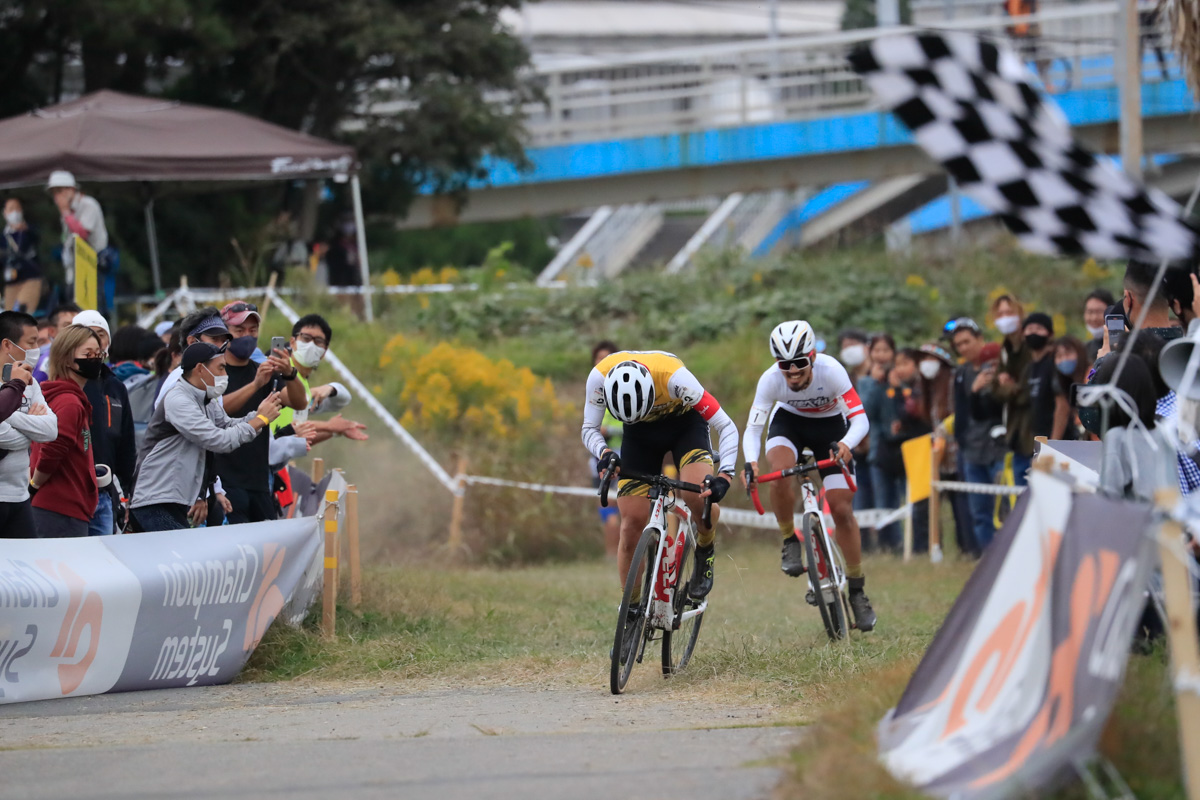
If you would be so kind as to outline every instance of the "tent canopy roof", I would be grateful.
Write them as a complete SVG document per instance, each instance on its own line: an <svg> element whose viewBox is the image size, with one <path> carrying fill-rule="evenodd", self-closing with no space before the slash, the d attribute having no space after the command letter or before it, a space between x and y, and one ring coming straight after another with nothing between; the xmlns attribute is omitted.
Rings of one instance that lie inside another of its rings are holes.
<svg viewBox="0 0 1200 800"><path fill-rule="evenodd" d="M353 148L330 142L232 111L100 90L69 102L0 121L0 189L43 184L52 170L69 169L80 182L237 182L342 177L353 174L358 167Z"/></svg>

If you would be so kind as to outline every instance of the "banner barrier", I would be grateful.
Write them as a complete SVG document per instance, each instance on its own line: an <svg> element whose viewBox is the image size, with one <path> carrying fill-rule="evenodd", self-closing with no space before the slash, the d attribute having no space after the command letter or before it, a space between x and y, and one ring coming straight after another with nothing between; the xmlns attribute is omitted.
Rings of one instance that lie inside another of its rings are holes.
<svg viewBox="0 0 1200 800"><path fill-rule="evenodd" d="M312 608L321 599L324 583L324 549L317 546L297 585L281 612L279 617L292 628L299 628ZM297 491L297 484L306 483L298 497L296 515L300 518L318 516L324 508L325 489L334 489L338 495L338 531L344 530L346 509L345 498L347 483L340 471L333 471L324 476L322 480L314 484L301 470L290 467L293 483L293 491Z"/></svg>
<svg viewBox="0 0 1200 800"><path fill-rule="evenodd" d="M1140 532L1154 530L1151 506L1075 490L1064 480L1036 469L1030 476L1029 492L1023 494L976 568L913 675L901 699L878 726L879 758L894 775L933 797L996 798L1041 792L1091 758L1122 682L1131 639L1142 610L1147 576L1155 561L1155 540Z"/></svg>
<svg viewBox="0 0 1200 800"><path fill-rule="evenodd" d="M227 683L235 677L296 588L321 543L318 519L299 519L188 530L90 538L0 540L0 704L111 692Z"/></svg>

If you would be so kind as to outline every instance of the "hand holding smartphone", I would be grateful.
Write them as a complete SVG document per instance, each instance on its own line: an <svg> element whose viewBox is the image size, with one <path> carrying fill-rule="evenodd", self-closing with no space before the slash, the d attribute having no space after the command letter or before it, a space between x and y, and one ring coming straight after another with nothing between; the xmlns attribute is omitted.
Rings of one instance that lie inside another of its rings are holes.
<svg viewBox="0 0 1200 800"><path fill-rule="evenodd" d="M1125 331L1125 322L1123 316L1113 315L1109 315L1105 317L1105 324L1108 334L1110 351L1116 351L1120 349L1123 339Z"/></svg>

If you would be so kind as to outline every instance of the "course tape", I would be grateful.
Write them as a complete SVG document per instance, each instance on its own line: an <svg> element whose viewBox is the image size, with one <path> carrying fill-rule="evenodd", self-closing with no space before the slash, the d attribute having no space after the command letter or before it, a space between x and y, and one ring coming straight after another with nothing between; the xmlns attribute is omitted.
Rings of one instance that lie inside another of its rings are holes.
<svg viewBox="0 0 1200 800"><path fill-rule="evenodd" d="M935 481L931 484L940 490L979 494L1016 496L1025 491L1026 487L1009 486L1005 485L971 483L955 481Z"/></svg>

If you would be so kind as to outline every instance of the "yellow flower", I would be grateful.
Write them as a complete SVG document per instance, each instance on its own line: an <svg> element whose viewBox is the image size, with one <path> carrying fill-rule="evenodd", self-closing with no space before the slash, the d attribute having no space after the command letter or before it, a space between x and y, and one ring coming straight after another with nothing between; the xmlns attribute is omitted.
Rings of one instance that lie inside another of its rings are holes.
<svg viewBox="0 0 1200 800"><path fill-rule="evenodd" d="M1112 270L1108 267L1099 265L1094 258L1089 258L1083 264L1081 270L1082 274L1089 279L1095 281L1102 281L1112 278Z"/></svg>
<svg viewBox="0 0 1200 800"><path fill-rule="evenodd" d="M936 287L930 288L929 295L931 300L935 301L939 300L940 296L940 290Z"/></svg>
<svg viewBox="0 0 1200 800"><path fill-rule="evenodd" d="M755 284L761 284L763 279L761 272L757 271L752 274L752 282Z"/></svg>
<svg viewBox="0 0 1200 800"><path fill-rule="evenodd" d="M927 283L923 277L915 274L909 274L906 279L906 285L910 287L923 287L927 285Z"/></svg>
<svg viewBox="0 0 1200 800"><path fill-rule="evenodd" d="M428 295L421 295L419 298L419 305L422 310L428 309L431 305L431 301Z"/></svg>
<svg viewBox="0 0 1200 800"><path fill-rule="evenodd" d="M384 286L396 286L401 284L401 279L399 274L394 268L388 268L383 274L381 279Z"/></svg>
<svg viewBox="0 0 1200 800"><path fill-rule="evenodd" d="M577 258L577 263L581 268L588 269L592 268L594 266L594 262L590 255L586 252L584 252Z"/></svg>
<svg viewBox="0 0 1200 800"><path fill-rule="evenodd" d="M439 282L448 284L455 283L459 277L459 272L454 266L445 266L441 268L439 275Z"/></svg>

